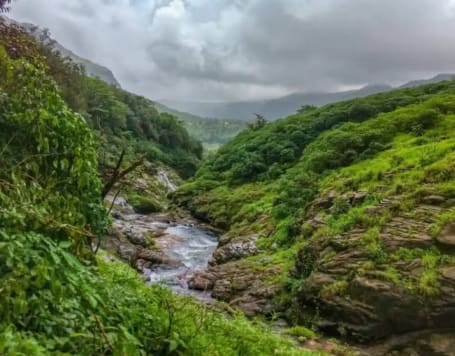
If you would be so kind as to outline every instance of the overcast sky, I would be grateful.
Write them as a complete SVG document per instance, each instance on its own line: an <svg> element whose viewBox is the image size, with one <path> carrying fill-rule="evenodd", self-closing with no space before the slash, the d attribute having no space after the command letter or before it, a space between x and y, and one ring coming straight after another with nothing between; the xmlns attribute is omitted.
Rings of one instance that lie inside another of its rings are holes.
<svg viewBox="0 0 455 356"><path fill-rule="evenodd" d="M50 29L53 37L65 46L80 55L111 68L123 87L154 99L208 101L243 100L276 97L297 91L336 90L355 87L370 83L386 83L395 84L444 72L455 72L455 0L44 0L17 0L10 15L17 20L31 22Z"/></svg>

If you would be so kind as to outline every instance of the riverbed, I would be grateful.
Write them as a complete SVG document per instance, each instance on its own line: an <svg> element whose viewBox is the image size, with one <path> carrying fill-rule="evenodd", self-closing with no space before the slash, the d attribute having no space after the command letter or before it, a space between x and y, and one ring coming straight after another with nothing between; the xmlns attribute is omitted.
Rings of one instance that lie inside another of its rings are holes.
<svg viewBox="0 0 455 356"><path fill-rule="evenodd" d="M146 215L136 213L130 205L120 196L116 201L116 207L113 213L113 225L124 237L116 242L114 248L122 259L127 260L144 275L149 284L161 283L177 293L193 295L201 300L207 301L211 299L210 292L189 289L187 281L194 271L206 269L218 242L218 235L208 227L189 217L174 219L165 214L152 214ZM150 246L149 236L154 236L152 246Z"/></svg>

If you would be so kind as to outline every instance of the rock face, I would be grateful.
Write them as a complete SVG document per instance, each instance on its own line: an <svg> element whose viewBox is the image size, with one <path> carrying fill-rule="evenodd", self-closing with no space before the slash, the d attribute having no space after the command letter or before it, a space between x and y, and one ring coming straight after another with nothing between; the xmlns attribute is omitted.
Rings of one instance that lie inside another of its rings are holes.
<svg viewBox="0 0 455 356"><path fill-rule="evenodd" d="M393 337L386 342L382 342L365 348L359 352L359 356L455 356L455 331L440 331L432 329L422 331Z"/></svg>
<svg viewBox="0 0 455 356"><path fill-rule="evenodd" d="M255 243L259 235L246 235L233 238L229 236L223 236L220 240L220 245L215 252L207 270L195 272L188 280L188 285L191 289L202 290L210 290L212 297L229 303L234 306L238 307L245 312L246 316L254 316L259 314L266 315L270 314L276 309L272 299L280 292L281 287L270 283L270 280L280 272L280 266L272 265L258 271L253 264L254 263L242 258L255 255L259 253Z"/></svg>
<svg viewBox="0 0 455 356"><path fill-rule="evenodd" d="M128 204L124 198L118 197L112 213L115 219L113 226L109 234L102 243L102 247L117 254L122 259L141 272L152 267L162 265L174 266L179 263L165 254L155 245L156 241L152 239L150 234L157 236L161 236L168 225L159 221L159 216L153 216L149 222L149 218L143 215L139 220L139 215L134 214L132 207ZM129 220L134 218L134 222Z"/></svg>
<svg viewBox="0 0 455 356"><path fill-rule="evenodd" d="M244 311L247 316L254 316L259 314L268 315L274 311L273 297L280 291L280 287L267 283L267 278L273 277L278 271L279 267L272 267L261 272L260 274L242 261L232 261L216 266L210 266L207 271L202 271L194 273L189 279L188 286L193 289L202 290L211 290L213 298L230 303Z"/></svg>
<svg viewBox="0 0 455 356"><path fill-rule="evenodd" d="M362 342L383 339L395 334L403 334L432 329L455 329L455 267L443 264L433 267L435 293L424 290L425 284L424 273L428 267L421 258L411 255L407 258L400 257L385 260L382 256L407 251L420 251L421 255L428 251L436 251L437 242L427 234L436 214L442 211L441 207L434 205L421 205L410 213L394 217L385 226L373 242L365 243L366 231L361 229L353 230L330 239L318 238L299 251L296 264L297 274L305 279L298 293L297 307L303 316L312 318L320 329L329 333L341 335ZM455 353L452 340L434 339L430 345L409 340L409 350L426 350L427 346L433 348L427 353L419 353L411 355L450 355L455 354L437 350L451 349ZM450 225L443 232L440 244L451 244L453 235L455 243L455 227ZM375 261L374 268L370 265Z"/></svg>

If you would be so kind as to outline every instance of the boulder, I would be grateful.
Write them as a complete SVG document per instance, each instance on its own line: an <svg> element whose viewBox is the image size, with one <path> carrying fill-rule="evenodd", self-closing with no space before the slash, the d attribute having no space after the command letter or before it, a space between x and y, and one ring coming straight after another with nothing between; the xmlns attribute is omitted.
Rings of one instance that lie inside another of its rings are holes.
<svg viewBox="0 0 455 356"><path fill-rule="evenodd" d="M147 240L142 231L132 228L125 230L124 233L127 239L133 244L138 245L143 247L147 247L148 245Z"/></svg>
<svg viewBox="0 0 455 356"><path fill-rule="evenodd" d="M256 246L256 241L260 235L254 235L242 236L231 240L220 247L215 251L211 260L209 263L212 265L222 264L226 262L240 259L249 256L256 255L259 251Z"/></svg>
<svg viewBox="0 0 455 356"><path fill-rule="evenodd" d="M158 251L155 251L147 249L140 249L138 252L137 256L138 258L146 261L149 262L149 266L154 265L177 265L180 263L177 261L172 259L168 256L162 252Z"/></svg>
<svg viewBox="0 0 455 356"><path fill-rule="evenodd" d="M117 251L120 258L130 263L130 264L134 264L137 258L137 250L135 247L131 246L123 245L119 245Z"/></svg>

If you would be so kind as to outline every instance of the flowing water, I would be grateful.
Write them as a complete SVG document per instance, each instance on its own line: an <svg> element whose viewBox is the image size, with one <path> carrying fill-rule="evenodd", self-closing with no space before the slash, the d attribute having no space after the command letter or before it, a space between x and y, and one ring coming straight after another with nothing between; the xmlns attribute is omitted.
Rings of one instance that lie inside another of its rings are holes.
<svg viewBox="0 0 455 356"><path fill-rule="evenodd" d="M147 269L145 273L151 283L162 283L166 285L177 293L190 294L194 295L200 299L205 300L211 299L209 293L192 290L188 289L187 282L187 278L190 273L197 270L205 269L217 245L217 236L210 232L203 230L195 225L191 224L171 224L164 231L165 235L159 238L159 244L163 252L173 259L180 263L176 266L162 266L151 269Z"/></svg>
<svg viewBox="0 0 455 356"><path fill-rule="evenodd" d="M168 266L164 265L142 270L151 283L162 283L178 293L191 294L203 300L210 300L210 295L205 292L190 290L187 285L187 277L194 271L207 268L208 263L218 243L217 235L200 227L193 221L186 221L178 223L171 223L165 218L157 216L136 214L132 206L122 197L116 197L115 207L122 212L114 216L114 225L121 230L131 235L142 236L149 232L159 232L161 236L154 241L161 251L176 263ZM159 168L156 173L156 178L168 192L175 191L176 186L169 178L165 170ZM114 198L108 195L107 199L110 203Z"/></svg>

